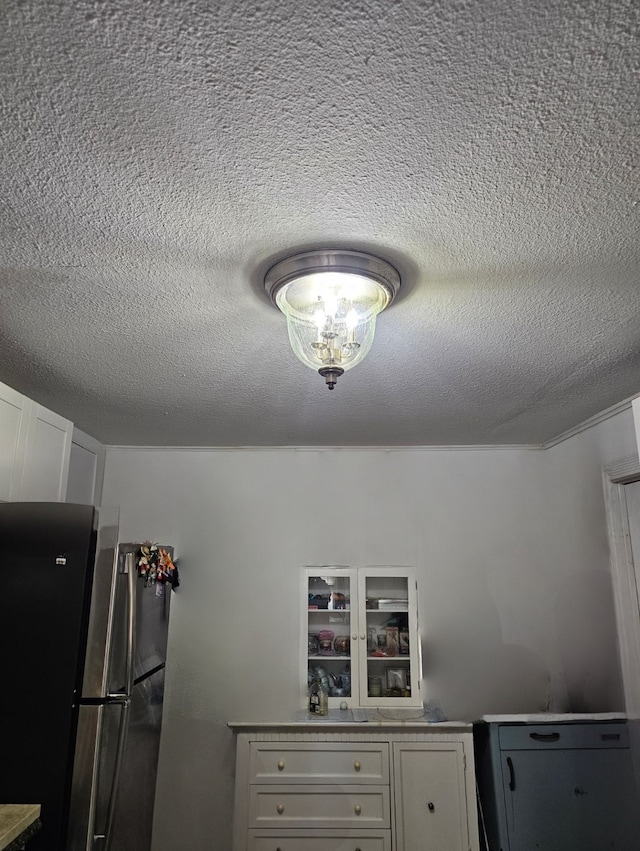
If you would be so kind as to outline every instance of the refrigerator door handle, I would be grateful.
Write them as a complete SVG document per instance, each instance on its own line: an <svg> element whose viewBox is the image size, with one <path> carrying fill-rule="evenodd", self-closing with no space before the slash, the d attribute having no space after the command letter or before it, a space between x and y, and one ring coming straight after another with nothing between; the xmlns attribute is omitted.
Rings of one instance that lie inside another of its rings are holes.
<svg viewBox="0 0 640 851"><path fill-rule="evenodd" d="M117 796L120 783L121 772L128 735L130 716L131 702L129 698L121 700L121 712L115 761L114 766L105 821L105 834L94 835L94 848L98 848L102 851L110 851L113 834L113 826L116 808Z"/></svg>

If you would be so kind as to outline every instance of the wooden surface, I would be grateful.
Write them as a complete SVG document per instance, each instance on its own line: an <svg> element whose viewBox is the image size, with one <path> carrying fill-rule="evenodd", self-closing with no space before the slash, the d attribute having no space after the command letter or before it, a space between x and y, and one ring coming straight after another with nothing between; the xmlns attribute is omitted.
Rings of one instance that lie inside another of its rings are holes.
<svg viewBox="0 0 640 851"><path fill-rule="evenodd" d="M0 804L0 851L4 849L31 825L40 815L40 804Z"/></svg>

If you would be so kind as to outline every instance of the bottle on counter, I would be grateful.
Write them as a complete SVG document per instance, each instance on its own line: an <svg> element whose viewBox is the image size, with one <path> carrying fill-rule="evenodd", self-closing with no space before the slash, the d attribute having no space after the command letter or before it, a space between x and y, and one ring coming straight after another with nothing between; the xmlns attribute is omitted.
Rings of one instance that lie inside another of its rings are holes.
<svg viewBox="0 0 640 851"><path fill-rule="evenodd" d="M309 713L316 715L328 715L328 692L320 680L314 677L309 689Z"/></svg>

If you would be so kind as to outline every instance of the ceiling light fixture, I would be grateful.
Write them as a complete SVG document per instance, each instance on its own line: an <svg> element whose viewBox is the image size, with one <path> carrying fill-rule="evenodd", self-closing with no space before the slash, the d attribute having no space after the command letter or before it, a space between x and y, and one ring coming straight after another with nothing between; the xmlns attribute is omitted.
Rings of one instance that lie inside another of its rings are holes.
<svg viewBox="0 0 640 851"><path fill-rule="evenodd" d="M278 262L267 272L264 283L271 300L286 316L290 343L294 352L301 361L324 377L329 389L333 389L338 378L363 360L371 347L375 332L376 316L392 303L400 286L400 275L388 262L367 253L348 250L315 250L288 257Z"/></svg>

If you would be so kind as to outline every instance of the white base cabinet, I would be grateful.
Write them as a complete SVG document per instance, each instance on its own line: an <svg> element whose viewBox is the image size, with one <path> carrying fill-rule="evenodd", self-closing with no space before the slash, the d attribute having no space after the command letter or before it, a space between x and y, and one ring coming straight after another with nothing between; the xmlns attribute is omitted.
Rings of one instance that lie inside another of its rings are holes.
<svg viewBox="0 0 640 851"><path fill-rule="evenodd" d="M479 851L476 809L472 725L451 723L433 725L425 722L311 722L230 724L237 734L237 749L233 851Z"/></svg>
<svg viewBox="0 0 640 851"><path fill-rule="evenodd" d="M425 849L453 851L466 851L470 847L466 795L465 761L464 746L459 742L423 743L409 742L394 742L395 788L395 819L397 847L406 851L421 851Z"/></svg>

